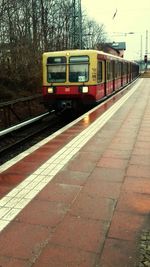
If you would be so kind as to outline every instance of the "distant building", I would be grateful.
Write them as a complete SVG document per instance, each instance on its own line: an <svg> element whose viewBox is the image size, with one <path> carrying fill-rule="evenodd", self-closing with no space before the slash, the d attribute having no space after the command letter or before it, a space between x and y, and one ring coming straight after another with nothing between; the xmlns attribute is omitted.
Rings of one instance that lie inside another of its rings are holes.
<svg viewBox="0 0 150 267"><path fill-rule="evenodd" d="M99 45L101 46L98 46L98 49L110 54L112 54L123 58L124 56L124 52L126 49L126 43L124 42L114 42L110 43L104 43Z"/></svg>

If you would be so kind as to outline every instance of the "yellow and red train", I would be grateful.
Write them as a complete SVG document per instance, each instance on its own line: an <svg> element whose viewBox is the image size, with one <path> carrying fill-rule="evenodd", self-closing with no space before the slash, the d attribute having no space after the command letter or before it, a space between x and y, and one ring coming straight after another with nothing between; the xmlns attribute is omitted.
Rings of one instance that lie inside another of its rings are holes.
<svg viewBox="0 0 150 267"><path fill-rule="evenodd" d="M78 108L96 104L105 98L121 89L138 77L139 73L139 66L136 62L128 61L120 57L119 57L99 51L93 50L72 50L68 51L64 51L48 52L43 54L43 94L44 104L49 110L53 109L57 111L61 111L65 109L78 109Z"/></svg>

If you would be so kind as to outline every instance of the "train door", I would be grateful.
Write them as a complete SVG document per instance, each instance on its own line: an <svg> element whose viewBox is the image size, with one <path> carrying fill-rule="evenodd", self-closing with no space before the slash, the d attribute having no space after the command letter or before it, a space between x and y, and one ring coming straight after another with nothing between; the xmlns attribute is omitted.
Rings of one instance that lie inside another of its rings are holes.
<svg viewBox="0 0 150 267"><path fill-rule="evenodd" d="M110 94L111 87L110 80L111 79L110 75L110 71L111 67L110 62L109 60L106 60L106 96Z"/></svg>
<svg viewBox="0 0 150 267"><path fill-rule="evenodd" d="M116 67L116 62L114 61L113 60L112 65L113 63L112 68L113 66L112 71L113 85L113 91L115 91L115 87L116 87L115 85L116 81L115 83L116 77L116 72L117 70L116 69L117 65Z"/></svg>
<svg viewBox="0 0 150 267"><path fill-rule="evenodd" d="M122 85L121 78L122 80L121 76L122 78L121 71L121 67L122 63L120 62L118 62L118 69L117 76L118 78L117 89L121 87Z"/></svg>
<svg viewBox="0 0 150 267"><path fill-rule="evenodd" d="M106 97L107 93L107 62L105 59L104 64L104 94Z"/></svg>
<svg viewBox="0 0 150 267"><path fill-rule="evenodd" d="M124 84L127 84L128 82L128 64L129 63L125 62L125 66L124 75L125 75L124 80Z"/></svg>
<svg viewBox="0 0 150 267"><path fill-rule="evenodd" d="M113 61L106 61L106 94L108 95L112 93L113 89Z"/></svg>
<svg viewBox="0 0 150 267"><path fill-rule="evenodd" d="M114 89L115 91L121 87L121 62L120 62L116 60L115 63L114 78Z"/></svg>
<svg viewBox="0 0 150 267"><path fill-rule="evenodd" d="M106 89L105 84L105 61L101 60L98 59L97 64L97 83L96 98L98 100L104 97L106 92L105 91L105 87Z"/></svg>
<svg viewBox="0 0 150 267"><path fill-rule="evenodd" d="M121 62L121 88L123 85L123 62Z"/></svg>
<svg viewBox="0 0 150 267"><path fill-rule="evenodd" d="M129 71L129 82L131 82L131 63L129 63L129 69L128 67Z"/></svg>
<svg viewBox="0 0 150 267"><path fill-rule="evenodd" d="M129 81L129 63L127 63L127 84Z"/></svg>

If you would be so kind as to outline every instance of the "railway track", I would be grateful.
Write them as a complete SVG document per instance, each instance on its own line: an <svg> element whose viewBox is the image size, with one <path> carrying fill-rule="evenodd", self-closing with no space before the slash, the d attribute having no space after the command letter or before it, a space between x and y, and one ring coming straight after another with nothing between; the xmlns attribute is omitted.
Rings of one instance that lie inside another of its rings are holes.
<svg viewBox="0 0 150 267"><path fill-rule="evenodd" d="M4 131L6 131L5 135L0 132L0 165L1 165L19 154L37 143L48 136L52 134L76 118L73 116L57 116L53 113L48 114L50 115L47 114L41 118L40 119L31 121L31 119L21 126L20 125L20 124L13 127Z"/></svg>
<svg viewBox="0 0 150 267"><path fill-rule="evenodd" d="M39 142L48 136L49 136L66 125L68 124L79 116L81 116L84 112L88 111L88 109L83 111L79 114L79 113L75 115L71 113L64 114L60 116L56 116L56 114L52 112L53 113L46 114L42 117L38 116L40 117L36 120L34 119L29 120L27 123L23 123L22 127L21 124L15 126L15 130L13 126L12 129L10 128L0 132L0 165L1 165L16 156L32 146ZM113 94L108 97L107 98L107 99L103 99L102 102L105 102L108 98L112 97L112 101L115 101L116 98L119 98L129 90L132 86L132 84L130 84L122 90L119 90L117 94Z"/></svg>

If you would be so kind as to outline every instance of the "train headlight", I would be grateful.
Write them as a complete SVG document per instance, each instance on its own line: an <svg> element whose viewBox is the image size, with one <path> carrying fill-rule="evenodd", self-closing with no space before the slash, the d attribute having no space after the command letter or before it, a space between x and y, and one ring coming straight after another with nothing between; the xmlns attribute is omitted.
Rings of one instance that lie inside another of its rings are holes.
<svg viewBox="0 0 150 267"><path fill-rule="evenodd" d="M87 86L83 86L82 89L82 93L88 93L88 87Z"/></svg>
<svg viewBox="0 0 150 267"><path fill-rule="evenodd" d="M48 93L53 93L53 87L48 87Z"/></svg>

